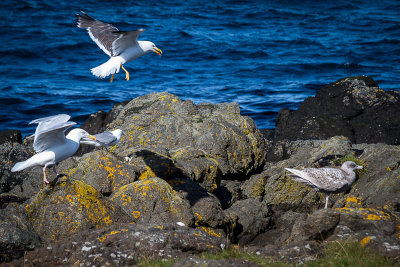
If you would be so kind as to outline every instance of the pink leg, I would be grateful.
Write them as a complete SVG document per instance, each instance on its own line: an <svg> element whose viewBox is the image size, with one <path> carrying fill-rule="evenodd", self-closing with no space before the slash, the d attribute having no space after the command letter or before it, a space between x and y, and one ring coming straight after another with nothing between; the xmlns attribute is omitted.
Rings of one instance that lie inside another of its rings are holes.
<svg viewBox="0 0 400 267"><path fill-rule="evenodd" d="M330 195L326 194L325 208L325 210L328 206L329 196Z"/></svg>
<svg viewBox="0 0 400 267"><path fill-rule="evenodd" d="M49 184L48 180L46 178L46 167L47 166L43 167L43 171L44 177L43 179L46 184Z"/></svg>

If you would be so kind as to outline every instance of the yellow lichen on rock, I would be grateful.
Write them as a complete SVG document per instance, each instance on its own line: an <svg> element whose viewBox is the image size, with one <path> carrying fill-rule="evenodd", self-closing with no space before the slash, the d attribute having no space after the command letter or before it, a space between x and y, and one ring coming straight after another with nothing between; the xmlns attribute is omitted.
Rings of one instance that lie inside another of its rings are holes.
<svg viewBox="0 0 400 267"><path fill-rule="evenodd" d="M88 227L100 227L112 225L111 217L114 209L112 205L104 203L101 194L92 187L80 181L64 178L53 188L46 187L36 194L26 206L28 217L32 224L34 229L46 240L57 240L61 238L66 237Z"/></svg>
<svg viewBox="0 0 400 267"><path fill-rule="evenodd" d="M188 211L189 208L177 192L165 181L159 178L151 178L144 180L140 180L122 187L111 197L111 201L122 208L126 213L131 215L132 221L142 220L146 222L162 222L179 221L183 221L187 226L192 219Z"/></svg>

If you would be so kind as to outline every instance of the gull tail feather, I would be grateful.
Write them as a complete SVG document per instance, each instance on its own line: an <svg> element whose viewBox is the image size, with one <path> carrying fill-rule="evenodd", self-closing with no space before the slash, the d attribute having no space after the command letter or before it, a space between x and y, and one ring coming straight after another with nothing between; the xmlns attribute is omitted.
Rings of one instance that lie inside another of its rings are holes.
<svg viewBox="0 0 400 267"><path fill-rule="evenodd" d="M111 57L107 62L103 63L103 64L91 69L92 74L95 76L100 78L104 78L112 74L117 73L119 72L121 64L121 59L117 57Z"/></svg>
<svg viewBox="0 0 400 267"><path fill-rule="evenodd" d="M290 171L289 175L293 176L297 176L301 178L303 178L304 175L303 175L302 171L296 169L286 168L285 168L289 173Z"/></svg>
<svg viewBox="0 0 400 267"><path fill-rule="evenodd" d="M29 158L28 160L20 162L17 162L13 167L11 171L14 172L20 171L25 169L34 165L34 164Z"/></svg>
<svg viewBox="0 0 400 267"><path fill-rule="evenodd" d="M286 168L285 169L289 172L288 175L295 181L300 182L306 184L310 186L315 187L315 186L312 181L310 181L308 176L306 175L301 171L296 169Z"/></svg>

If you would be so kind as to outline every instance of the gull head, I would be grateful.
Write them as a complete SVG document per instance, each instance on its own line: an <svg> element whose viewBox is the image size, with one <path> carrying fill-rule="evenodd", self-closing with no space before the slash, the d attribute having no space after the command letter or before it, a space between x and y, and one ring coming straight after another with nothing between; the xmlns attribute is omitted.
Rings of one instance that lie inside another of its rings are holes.
<svg viewBox="0 0 400 267"><path fill-rule="evenodd" d="M353 171L363 169L363 166L357 165L355 162L351 161L347 161L342 164L341 169L343 169L349 171Z"/></svg>
<svg viewBox="0 0 400 267"><path fill-rule="evenodd" d="M82 129L78 128L72 130L68 133L67 138L75 140L79 142L82 138L89 138L93 140L97 140L96 139L93 135L90 135L89 133Z"/></svg>
<svg viewBox="0 0 400 267"><path fill-rule="evenodd" d="M151 51L157 53L160 57L162 53L163 53L161 49L157 48L155 44L153 42L147 41L140 41L140 43L139 43L141 47L144 51L145 52L149 52Z"/></svg>

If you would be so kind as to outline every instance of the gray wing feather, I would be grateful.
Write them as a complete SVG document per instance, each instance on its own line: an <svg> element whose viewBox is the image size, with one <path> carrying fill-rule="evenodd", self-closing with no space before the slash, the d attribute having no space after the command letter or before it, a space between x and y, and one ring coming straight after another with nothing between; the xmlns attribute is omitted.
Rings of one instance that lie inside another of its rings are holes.
<svg viewBox="0 0 400 267"><path fill-rule="evenodd" d="M49 148L66 142L66 138L64 132L64 131L77 123L70 121L69 122L70 116L65 114L58 115L37 119L30 122L29 124L38 124L34 136L34 144L33 142L34 149L37 153L44 151Z"/></svg>
<svg viewBox="0 0 400 267"><path fill-rule="evenodd" d="M116 56L113 52L113 42L119 38L123 37L123 34L118 31L118 29L111 24L105 23L101 21L95 19L85 13L85 12L81 11L83 15L79 14L75 14L78 20L78 28L86 28L91 38L107 55L112 56Z"/></svg>
<svg viewBox="0 0 400 267"><path fill-rule="evenodd" d="M332 168L318 168L320 169L312 168L307 168L302 171L306 173L307 173L310 178L311 176L312 183L314 183L318 188L329 191L335 191L340 189L347 185L348 185L348 181L346 180L346 176L344 172L340 169Z"/></svg>
<svg viewBox="0 0 400 267"><path fill-rule="evenodd" d="M100 133L93 136L95 136L97 141L104 144L109 144L116 141L117 140L116 136L115 136L110 132L103 132L105 133Z"/></svg>
<svg viewBox="0 0 400 267"><path fill-rule="evenodd" d="M346 179L345 173L341 169L331 168L306 168L301 171L299 170L285 168L287 170L293 173L289 175L296 177L293 180L307 184L315 188L328 191L336 191L348 185L348 181Z"/></svg>
<svg viewBox="0 0 400 267"><path fill-rule="evenodd" d="M137 43L137 39L142 32L144 32L144 29L138 29L140 30L132 31L118 31L118 33L122 35L121 37L115 40L112 44L112 50L114 55L118 55L122 53L125 50L131 47L135 44Z"/></svg>

